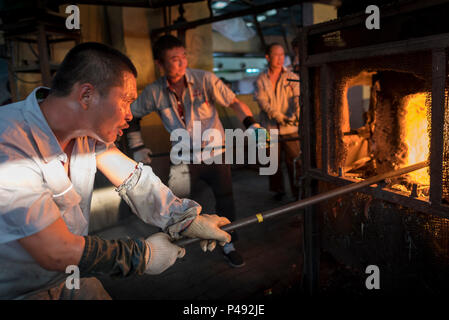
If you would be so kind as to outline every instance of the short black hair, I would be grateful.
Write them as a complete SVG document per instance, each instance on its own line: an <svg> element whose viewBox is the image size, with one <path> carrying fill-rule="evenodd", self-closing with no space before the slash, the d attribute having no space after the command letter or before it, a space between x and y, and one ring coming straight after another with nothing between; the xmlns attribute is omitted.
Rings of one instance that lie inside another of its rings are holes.
<svg viewBox="0 0 449 320"><path fill-rule="evenodd" d="M185 47L182 41L175 37L171 35L164 35L157 39L153 46L153 59L157 60L162 61L164 56L165 51L175 48L182 47L186 48Z"/></svg>
<svg viewBox="0 0 449 320"><path fill-rule="evenodd" d="M279 43L276 42L271 44L267 46L266 45L265 54L265 55L269 55L270 54L273 47L275 46L279 46L283 48L284 50L284 47Z"/></svg>
<svg viewBox="0 0 449 320"><path fill-rule="evenodd" d="M91 84L99 91L100 95L105 96L111 87L123 85L123 72L127 71L132 73L137 78L137 71L134 65L129 58L118 50L104 44L93 42L86 42L75 46L68 52L57 71L52 81L50 94L57 96L66 96L70 94L74 84L78 82Z"/></svg>

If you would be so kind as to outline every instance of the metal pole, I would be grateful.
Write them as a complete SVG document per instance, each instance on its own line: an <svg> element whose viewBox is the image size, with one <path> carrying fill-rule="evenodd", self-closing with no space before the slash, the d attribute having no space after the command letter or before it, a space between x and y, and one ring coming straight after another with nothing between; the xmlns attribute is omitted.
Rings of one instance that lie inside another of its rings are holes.
<svg viewBox="0 0 449 320"><path fill-rule="evenodd" d="M389 178L391 178L424 168L429 165L429 161L425 161L419 163L385 173L374 176L363 181L344 186L301 200L276 208L242 219L236 221L222 227L221 229L228 232L256 223L260 223L272 218L288 213L292 211L301 209L337 196L349 193L354 191L359 190ZM183 239L176 242L175 243L180 246L185 246L200 241L201 239L196 238L192 239Z"/></svg>
<svg viewBox="0 0 449 320"><path fill-rule="evenodd" d="M220 145L222 146L217 146L207 147L199 149L192 149L191 152L200 152L209 150L220 149L224 149L228 146L226 145ZM272 142L268 141L267 142L267 148L269 144L270 143L277 143L291 141L296 141L300 140L300 137L293 137L291 138L282 138ZM163 153L152 154L151 157L152 158L165 157L170 156L171 153L170 152L167 152Z"/></svg>

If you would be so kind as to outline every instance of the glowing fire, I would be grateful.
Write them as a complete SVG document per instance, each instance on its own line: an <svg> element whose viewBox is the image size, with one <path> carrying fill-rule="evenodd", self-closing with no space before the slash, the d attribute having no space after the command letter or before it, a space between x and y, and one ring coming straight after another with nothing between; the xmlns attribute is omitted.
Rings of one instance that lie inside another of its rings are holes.
<svg viewBox="0 0 449 320"><path fill-rule="evenodd" d="M408 147L408 151L405 165L414 164L428 159L429 153L429 140L427 114L426 93L419 93L407 96L406 106L405 108L406 112L404 124L404 133L405 131L404 141ZM425 168L408 174L409 181L413 183L418 183L422 185L430 185L430 178L427 167Z"/></svg>

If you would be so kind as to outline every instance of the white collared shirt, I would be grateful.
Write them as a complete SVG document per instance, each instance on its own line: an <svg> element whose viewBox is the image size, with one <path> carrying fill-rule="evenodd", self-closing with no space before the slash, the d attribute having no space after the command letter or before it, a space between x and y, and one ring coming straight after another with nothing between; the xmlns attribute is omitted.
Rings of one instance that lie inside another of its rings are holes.
<svg viewBox="0 0 449 320"><path fill-rule="evenodd" d="M177 100L175 95L169 90L166 77L161 77L154 82L146 86L137 99L132 103L131 108L133 116L140 118L145 116L155 111L159 114L164 126L169 133L176 129L182 128L187 130L191 139L194 137L194 121L201 122L201 136L207 129L217 129L223 138L225 137L224 130L215 107L215 103L227 107L232 103L236 96L216 75L210 72L202 70L187 68L185 75L187 86L182 98L182 102L184 106L184 114L185 122L181 120L177 110ZM214 141L210 145L208 141L201 141L201 146L193 147L196 149L215 146L220 146L224 144L224 140L220 141ZM193 155L197 160L201 159L201 152L194 152ZM190 161L190 157L186 158L178 157L182 161ZM223 152L220 148L220 151L214 153L215 156ZM190 146L194 146L191 140ZM172 145L177 145L174 141Z"/></svg>
<svg viewBox="0 0 449 320"><path fill-rule="evenodd" d="M268 70L260 74L256 81L254 97L261 109L260 118L261 125L267 129L277 129L278 127L276 120L274 120L274 114L278 112L282 113L288 117L295 115L296 109L299 105L299 101L300 89L299 82L295 81L288 81L288 79L299 80L298 75L284 68L274 89L268 74ZM298 133L298 126L286 125L284 126L279 126L279 132L281 135L286 134Z"/></svg>
<svg viewBox="0 0 449 320"><path fill-rule="evenodd" d="M103 149L105 145L87 137L76 138L70 161L70 179L61 163L67 161L67 156L63 151L41 112L36 95L49 90L39 86L23 101L0 107L0 298L6 299L17 298L24 294L62 281L66 275L61 273L48 271L40 267L17 240L41 231L62 216L71 232L78 235L87 235L91 200L96 169L95 148L99 143Z"/></svg>

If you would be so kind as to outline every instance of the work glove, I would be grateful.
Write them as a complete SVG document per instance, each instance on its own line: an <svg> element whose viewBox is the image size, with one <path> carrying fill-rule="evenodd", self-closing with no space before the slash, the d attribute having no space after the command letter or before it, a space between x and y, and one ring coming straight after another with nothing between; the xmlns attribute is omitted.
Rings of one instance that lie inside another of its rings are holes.
<svg viewBox="0 0 449 320"><path fill-rule="evenodd" d="M178 246L174 244L170 241L170 237L165 233L159 232L149 237L145 240L147 245L149 249L149 255L147 259L146 268L145 273L152 275L160 274L174 264L177 258L182 258L185 254L185 249Z"/></svg>
<svg viewBox="0 0 449 320"><path fill-rule="evenodd" d="M267 130L264 128L258 123L254 123L246 130L251 132L250 139L252 139L255 141L258 148L262 148L267 147L267 143L270 139L270 136Z"/></svg>
<svg viewBox="0 0 449 320"><path fill-rule="evenodd" d="M279 112L276 112L273 116L273 117L279 125L285 125L289 118L284 114Z"/></svg>
<svg viewBox="0 0 449 320"><path fill-rule="evenodd" d="M286 118L286 120L284 122L285 125L289 125L298 126L299 122L298 117L297 119L296 115L293 115L293 116Z"/></svg>
<svg viewBox="0 0 449 320"><path fill-rule="evenodd" d="M230 223L228 219L224 217L220 217L214 214L214 215L203 214L196 217L186 229L181 234L190 238L197 238L204 239L200 241L200 246L205 253L207 250L212 251L216 246L216 241L219 241L220 246L223 246L231 241L231 236L226 232L220 229L220 227Z"/></svg>
<svg viewBox="0 0 449 320"><path fill-rule="evenodd" d="M150 156L152 153L150 149L144 146L143 146L136 149L134 150L136 151L131 150L133 159L137 162L141 162L146 165L150 164L151 163L151 159Z"/></svg>

